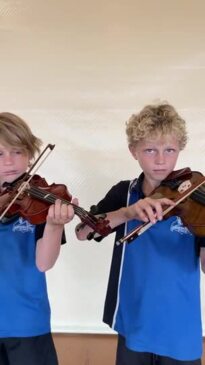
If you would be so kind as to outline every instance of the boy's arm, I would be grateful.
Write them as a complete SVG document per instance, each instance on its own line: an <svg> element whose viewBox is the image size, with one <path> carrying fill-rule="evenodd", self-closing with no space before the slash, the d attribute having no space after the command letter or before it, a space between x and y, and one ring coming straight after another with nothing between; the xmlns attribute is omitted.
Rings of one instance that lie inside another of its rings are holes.
<svg viewBox="0 0 205 365"><path fill-rule="evenodd" d="M201 268L204 273L205 273L205 236L196 236L196 246L197 252L200 256Z"/></svg>
<svg viewBox="0 0 205 365"><path fill-rule="evenodd" d="M200 252L201 267L202 270L205 274L205 247L201 247Z"/></svg>
<svg viewBox="0 0 205 365"><path fill-rule="evenodd" d="M109 212L106 213L106 220L110 221L109 222L109 226L113 229L126 221L125 218L125 214L124 210L127 208L121 208L115 211ZM80 223L76 226L75 231L76 235L79 240L86 240L89 234L89 233L93 232L93 229L83 223ZM100 234L96 234L95 237L98 237L99 235Z"/></svg>
<svg viewBox="0 0 205 365"><path fill-rule="evenodd" d="M37 242L36 247L36 265L39 270L43 272L53 267L58 257L60 251L62 235L63 234L64 224L68 223L73 219L74 213L73 209L71 205L61 204L61 200L56 200L55 204L51 206L48 211L47 219L43 235Z"/></svg>
<svg viewBox="0 0 205 365"><path fill-rule="evenodd" d="M153 224L157 222L158 220L162 220L163 216L163 206L174 206L174 202L166 198L156 199L151 198L147 197L140 200L136 203L127 207L124 207L117 210L106 213L106 217L109 221L109 225L110 225L112 229L130 220L135 219L139 220L143 222L150 222ZM93 231L91 228L86 225L79 223L76 228L76 235L79 240L86 240L89 233Z"/></svg>

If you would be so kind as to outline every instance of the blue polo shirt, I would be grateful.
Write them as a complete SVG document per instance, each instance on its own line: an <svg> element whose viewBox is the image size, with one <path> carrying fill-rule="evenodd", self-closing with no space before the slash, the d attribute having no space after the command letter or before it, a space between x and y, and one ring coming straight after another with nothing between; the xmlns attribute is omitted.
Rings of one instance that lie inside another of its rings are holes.
<svg viewBox="0 0 205 365"><path fill-rule="evenodd" d="M5 224L0 223L0 337L29 337L44 334L50 332L50 309L47 292L45 273L40 272L37 268L35 262L36 240L41 237L43 233L44 225L34 226L24 219L19 217L9 223Z"/></svg>
<svg viewBox="0 0 205 365"><path fill-rule="evenodd" d="M196 253L196 241L194 236L183 224L180 218L175 215L154 225L130 244L115 245L113 255L104 312L104 321L125 338L127 347L134 351L149 352L183 361L201 358L202 350L202 337L200 295L200 278L199 259ZM132 204L143 197L141 186L143 176L133 182L121 182L112 188L103 200L98 204L99 212L104 212L114 210L126 205ZM142 222L134 220L125 225L121 225L117 229L116 240Z"/></svg>

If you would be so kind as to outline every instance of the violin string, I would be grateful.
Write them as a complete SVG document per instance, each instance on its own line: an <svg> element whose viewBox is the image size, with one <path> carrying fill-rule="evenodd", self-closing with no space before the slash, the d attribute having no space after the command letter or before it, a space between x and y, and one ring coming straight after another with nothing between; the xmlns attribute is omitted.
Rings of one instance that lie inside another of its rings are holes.
<svg viewBox="0 0 205 365"><path fill-rule="evenodd" d="M193 192L190 196L192 198L198 202L202 204L205 204L205 184L203 185Z"/></svg>
<svg viewBox="0 0 205 365"><path fill-rule="evenodd" d="M55 203L56 200L59 199L57 196L52 193L43 191L42 189L35 187L30 187L30 188L26 190L32 195L37 198L38 198L43 201L46 201L52 204ZM95 216L91 217L89 213L87 211L80 207L72 203L67 200L63 199L60 198L61 202L72 206L76 214L81 218L83 218L90 222L90 224L94 224L93 225L97 222L97 218L95 221Z"/></svg>
<svg viewBox="0 0 205 365"><path fill-rule="evenodd" d="M204 184L201 186L190 195L190 199L191 197L193 200L197 200L200 203L205 204L205 184ZM178 185L178 182L174 181L169 181L165 184L167 185L163 184L166 186L170 187L173 191Z"/></svg>
<svg viewBox="0 0 205 365"><path fill-rule="evenodd" d="M52 204L55 203L56 199L58 199L58 197L52 193L48 192L45 192L38 188L33 187L29 189L29 191L34 197L38 198L43 201L43 200L48 202ZM79 213L86 214L83 209L77 206L76 206L67 200L60 198L61 202L64 203L68 205L72 205L74 209L78 212L79 210Z"/></svg>

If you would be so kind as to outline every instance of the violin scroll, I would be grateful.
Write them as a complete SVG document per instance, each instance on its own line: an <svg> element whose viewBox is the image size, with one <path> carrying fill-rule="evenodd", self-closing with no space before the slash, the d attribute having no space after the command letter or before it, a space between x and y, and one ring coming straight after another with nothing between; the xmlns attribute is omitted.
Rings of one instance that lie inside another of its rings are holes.
<svg viewBox="0 0 205 365"><path fill-rule="evenodd" d="M85 227L87 225L94 230L88 234L87 239L89 240L93 239L96 233L104 237L111 233L112 230L109 224L109 220L105 218L108 216L104 214L97 215L98 211L97 206L93 205L91 207L89 212L84 211L84 215L80 217L81 221L82 222L77 225L76 230L79 231Z"/></svg>

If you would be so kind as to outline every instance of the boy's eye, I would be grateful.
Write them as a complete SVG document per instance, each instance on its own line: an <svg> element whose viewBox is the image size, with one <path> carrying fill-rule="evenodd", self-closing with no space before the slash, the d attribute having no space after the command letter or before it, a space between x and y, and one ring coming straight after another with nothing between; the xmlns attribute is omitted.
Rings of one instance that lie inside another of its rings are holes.
<svg viewBox="0 0 205 365"><path fill-rule="evenodd" d="M13 150L12 153L17 155L22 154L22 151L20 150Z"/></svg>
<svg viewBox="0 0 205 365"><path fill-rule="evenodd" d="M146 149L145 152L148 153L154 153L156 151L152 148L148 148L150 149Z"/></svg>

